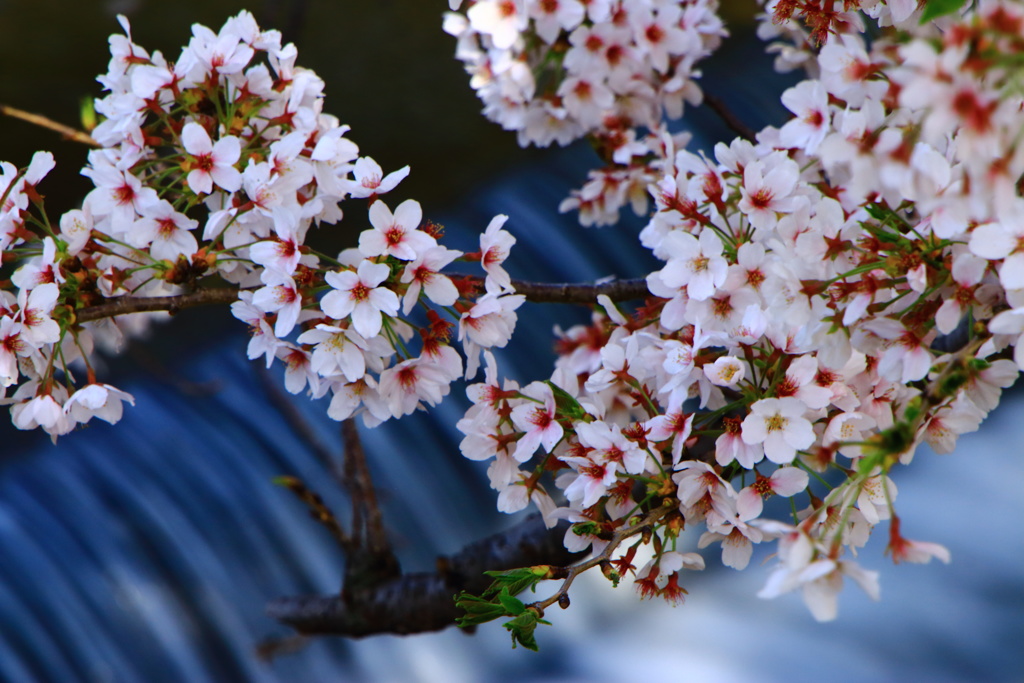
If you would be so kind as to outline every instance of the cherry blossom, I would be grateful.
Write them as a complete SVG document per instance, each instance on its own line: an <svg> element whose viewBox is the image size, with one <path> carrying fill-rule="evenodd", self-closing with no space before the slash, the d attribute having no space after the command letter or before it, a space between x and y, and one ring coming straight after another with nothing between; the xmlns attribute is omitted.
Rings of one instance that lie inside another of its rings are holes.
<svg viewBox="0 0 1024 683"><path fill-rule="evenodd" d="M386 254L405 261L413 261L427 249L438 246L433 237L417 229L422 219L422 209L416 200L407 200L398 206L393 215L384 202L378 200L371 205L369 211L369 219L374 229L361 232L359 240L359 249L367 258Z"/></svg>
<svg viewBox="0 0 1024 683"><path fill-rule="evenodd" d="M325 277L325 281L334 289L321 299L321 309L328 315L336 319L343 319L351 315L352 322L357 332L365 338L375 337L380 331L383 323L383 315L395 316L399 309L399 301L397 295L389 289L380 286L390 275L390 269L384 264L363 260L355 271L330 272Z"/></svg>
<svg viewBox="0 0 1024 683"><path fill-rule="evenodd" d="M789 397L760 399L751 406L751 411L742 424L742 440L749 445L764 443L764 453L773 463L786 464L793 460L797 451L807 448L814 442L815 437L811 423L806 419L807 406L798 399Z"/></svg>
<svg viewBox="0 0 1024 683"><path fill-rule="evenodd" d="M506 269L516 243L500 213L482 231L478 253L455 252L415 199L401 198L393 213L379 195L395 191L409 167L385 175L326 107L323 80L297 63L297 50L243 12L216 31L199 25L176 61L136 45L123 18L95 110L102 116L84 174L94 185L81 206L50 222L39 189L55 160L38 152L24 169L0 161L0 246L12 273L0 292L0 383L15 426L62 436L95 417L115 423L133 397L101 381L95 350L117 348L152 316L106 312L238 290L230 311L251 330L247 356L283 365L287 391L329 398L327 416L374 426L441 403L460 374L473 378L484 358L486 379L466 390L471 405L457 425L465 458L488 462L487 475L502 512L537 506L548 525L567 518L566 548L602 553L597 562L615 581L635 570L639 594L682 603L681 570L703 568L703 555L675 550L684 526L699 530L698 552L720 544L724 564L745 569L756 544L776 541L778 562L759 595L772 598L799 588L816 619L834 619L845 576L877 598L878 578L849 559L887 519L893 561L950 560L942 545L904 539L896 512L899 473L927 451L951 452L960 434L975 430L1024 367L1024 267L1021 254L1024 159L1017 74L1024 14L1016 0L974 3L936 22L918 23L910 0L851 3L838 12L813 3L766 3L760 30L780 68L805 70L805 78L780 95L791 120L702 151L666 122L702 102L699 63L717 48L726 32L714 0L477 0L444 20L488 117L514 132L521 145L566 144L585 136L599 153L583 184L560 203L586 226L615 224L626 205L647 221L637 238L662 265L617 276L642 278L648 289L638 301L611 300L617 286L599 281L588 321L557 331L557 363L520 384L502 377L493 350L511 343L523 301ZM328 255L313 244L314 236L350 215L353 202L367 210L370 225L351 249ZM772 495L792 497L795 513L782 523L762 501ZM479 263L483 274L451 278L448 269L458 260ZM638 572L632 561L645 543L654 555Z"/></svg>
<svg viewBox="0 0 1024 683"><path fill-rule="evenodd" d="M213 191L214 184L226 191L233 192L239 190L242 181L241 174L233 165L239 160L241 149L239 139L233 136L225 136L218 139L216 143L212 142L208 133L202 126L194 122L188 122L182 130L181 136L183 149L194 158L187 179L190 188L197 194L208 194Z"/></svg>

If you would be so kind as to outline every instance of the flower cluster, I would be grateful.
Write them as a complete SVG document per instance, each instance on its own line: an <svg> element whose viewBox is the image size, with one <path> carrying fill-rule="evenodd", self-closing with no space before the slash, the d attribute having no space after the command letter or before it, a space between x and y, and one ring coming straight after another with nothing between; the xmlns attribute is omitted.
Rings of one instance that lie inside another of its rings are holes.
<svg viewBox="0 0 1024 683"><path fill-rule="evenodd" d="M620 207L630 202L639 215L646 210L645 188L653 178L652 160L662 159L659 135L644 135L641 130L664 130L663 118L681 118L686 103L699 104L703 95L695 80L701 75L695 65L717 48L725 32L714 0L470 0L464 14L449 13L444 28L458 39L457 57L462 61L483 104L485 116L517 134L520 145L564 145L588 135L608 166L592 172L586 185L564 202L562 210L579 210L583 225L616 223ZM463 2L451 0L451 9L459 9Z"/></svg>
<svg viewBox="0 0 1024 683"><path fill-rule="evenodd" d="M713 158L674 148L676 141L663 134L664 170L650 188L656 209L639 238L665 265L646 277L651 298L629 316L605 298L592 325L568 330L558 346L563 353L550 380L519 389L490 380L469 393L475 404L461 424L465 456L488 460L500 510L518 510L532 500L549 520L572 519L565 546L605 553L639 517L658 513L654 531L655 562L637 574L639 592L680 602L678 537L683 526L704 528L697 547L721 546L723 564L742 570L756 543L777 538L779 564L761 595L766 598L800 588L815 618L834 619L838 589L847 575L877 598L877 576L848 559L882 520L894 519L893 466L910 463L921 441L940 453L952 452L958 435L975 429L1024 367L1024 263L1020 254L1024 207L1019 180L1024 174L1019 58L1024 52L1024 9L1020 2L985 2L961 18L920 25L902 3L873 3L869 15L832 13L827 29L798 38L813 77L785 91L781 101L794 115L787 124L715 148ZM942 546L906 540L892 523L890 547L895 560L949 559ZM793 497L793 518L786 523L765 517L764 498ZM859 33L874 17L879 35L868 45ZM662 559L661 582L648 580ZM1015 362L1006 358L1005 347L1015 346ZM635 568L620 558L619 573Z"/></svg>
<svg viewBox="0 0 1024 683"><path fill-rule="evenodd" d="M761 30L782 69L804 68L809 78L781 94L791 120L705 153L687 151L688 136L669 134L665 121L700 100L695 66L725 35L714 0L477 0L445 20L490 117L536 145L588 136L607 165L565 202L586 224L614 222L626 202L650 218L638 238L664 265L646 275L647 299L629 310L600 293L591 322L559 333L559 359L549 379L520 385L500 377L492 350L508 344L523 300L502 266L515 240L496 216L471 255L448 249L417 201L384 202L410 169L386 173L346 137L348 129L323 111L323 82L295 64L296 50L242 12L216 33L201 26L174 63L135 44L129 31L113 37L95 149L84 172L95 184L82 206L49 224L36 188L54 161L40 152L24 170L0 163L0 246L11 273L0 294L0 375L16 426L62 434L95 416L114 423L129 395L97 380L89 359L96 346L115 346L139 310L173 309L185 301L232 301L232 313L251 327L248 357L284 362L287 390L330 398L327 413L339 421L359 414L369 426L442 401L454 379L485 369L485 380L468 388L472 405L459 424L465 457L486 462L499 509L511 513L535 504L549 524L568 518L565 547L596 554L575 567L529 574L569 577L556 596L516 612L534 627L547 604L567 604L566 590L578 572L598 565L613 582L633 572L639 594L683 602L685 571L704 568L701 550L713 545L730 568L745 569L757 543L777 541L777 564L760 596L800 590L815 618L833 619L844 576L877 597L877 576L849 559L884 520L894 561L950 560L945 548L902 536L892 471L911 462L920 442L950 453L959 435L976 429L1024 367L1024 101L1019 88L1024 41L1024 2L991 0L933 20L911 0L768 2ZM331 257L305 243L313 227L340 221L343 201L366 200L368 225L353 247ZM452 278L442 271L456 260L479 262L485 275ZM694 552L683 552L686 528L701 530ZM646 543L654 557L638 571L632 562ZM790 498L788 514L766 500ZM456 331L466 360L449 344Z"/></svg>
<svg viewBox="0 0 1024 683"><path fill-rule="evenodd" d="M448 344L455 324L469 357L468 374L474 374L481 350L506 344L523 297L515 295L502 264L514 239L502 227L506 217L498 216L481 238L481 253L466 255L440 245L441 227L423 219L421 205L408 199L392 210L381 198L409 174L409 167L387 174L346 137L348 128L323 111L323 81L312 72L297 66L295 45L282 45L278 31L261 31L248 12L228 20L218 33L196 24L191 41L173 62L136 44L123 17L124 35L112 35L110 68L99 79L108 94L94 104L103 121L92 132L97 143L83 172L95 184L81 208L66 213L55 227L30 211L37 183L54 164L51 156L39 153L23 172L4 163L0 183L5 189L1 238L5 260L22 259L11 280L16 292L3 291L3 386L19 384L10 399L16 426L63 434L94 416L115 422L128 395L97 381L88 359L98 340L109 347L119 344L125 317L89 316L106 301L187 295L229 282L238 289L233 314L252 327L249 357L284 361L288 391L331 396L329 415L340 420L361 412L369 425L439 402L463 371L462 357ZM367 199L369 225L355 247L333 258L305 244L310 228L342 219L341 201ZM483 261L485 280L456 282L439 272L457 258ZM76 390L75 363L84 360L87 383ZM418 354L409 341L419 330ZM426 313L412 315L421 301Z"/></svg>

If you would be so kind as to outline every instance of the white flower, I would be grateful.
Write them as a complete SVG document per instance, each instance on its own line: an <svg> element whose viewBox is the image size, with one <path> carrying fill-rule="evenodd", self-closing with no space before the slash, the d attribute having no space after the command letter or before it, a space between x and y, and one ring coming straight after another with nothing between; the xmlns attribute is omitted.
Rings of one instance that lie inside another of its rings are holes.
<svg viewBox="0 0 1024 683"><path fill-rule="evenodd" d="M426 250L437 246L436 240L428 234L417 229L422 219L422 208L416 200L406 200L399 205L393 214L382 200L376 200L369 209L369 219L374 229L362 231L359 238L359 250L366 257L389 255L401 260L414 261Z"/></svg>
<svg viewBox="0 0 1024 683"><path fill-rule="evenodd" d="M418 300L422 291L432 302L440 306L452 306L459 298L458 290L449 277L439 272L462 254L461 252L437 246L427 249L418 255L416 259L405 267L401 279L402 283L410 283L403 300L403 313L409 314Z"/></svg>
<svg viewBox="0 0 1024 683"><path fill-rule="evenodd" d="M781 142L785 147L798 148L809 154L813 154L829 131L830 117L828 106L828 94L820 81L806 81L786 90L782 95L782 102L796 117L786 123L779 132Z"/></svg>
<svg viewBox="0 0 1024 683"><path fill-rule="evenodd" d="M471 27L481 33L489 36L495 48L505 50L511 47L519 39L520 31L526 28L528 18L522 5L522 0L480 0L468 9L467 14Z"/></svg>
<svg viewBox="0 0 1024 683"><path fill-rule="evenodd" d="M799 168L793 160L780 153L775 153L764 159L755 161L745 167L743 177L742 198L737 206L747 217L751 225L760 230L770 230L777 223L778 213L789 213L796 208L794 194L799 178Z"/></svg>
<svg viewBox="0 0 1024 683"><path fill-rule="evenodd" d="M487 274L485 281L485 290L489 293L499 294L505 292L513 292L510 276L502 265L509 255L509 250L516 242L516 238L501 228L509 217L505 215L498 215L493 218L480 238L481 265Z"/></svg>
<svg viewBox="0 0 1024 683"><path fill-rule="evenodd" d="M267 269L260 274L265 286L254 292L252 298L252 304L264 312L277 314L277 320L275 324L275 334L279 339L287 336L294 328L302 308L302 297L294 280L289 276L275 270Z"/></svg>
<svg viewBox="0 0 1024 683"><path fill-rule="evenodd" d="M726 386L730 387L734 386L743 379L745 371L745 366L739 359L728 356L724 356L715 360L713 364L703 366L702 370L709 381L718 386Z"/></svg>
<svg viewBox="0 0 1024 683"><path fill-rule="evenodd" d="M557 422L554 396L549 385L536 382L522 389L521 393L541 402L529 401L517 405L512 409L511 418L517 428L524 431L524 435L517 441L513 457L520 462L525 462L530 459L538 447L543 446L546 451L550 453L561 439L564 431L561 425Z"/></svg>
<svg viewBox="0 0 1024 683"><path fill-rule="evenodd" d="M133 396L112 386L105 384L90 384L73 393L65 403L63 409L65 414L69 415L71 419L78 423L86 423L95 416L111 424L117 423L121 419L123 412L123 401L135 405Z"/></svg>
<svg viewBox="0 0 1024 683"><path fill-rule="evenodd" d="M191 121L182 128L181 141L186 152L194 158L190 162L191 168L187 177L188 186L197 194L210 194L213 190L213 183L228 192L236 192L242 185L242 174L233 166L240 159L241 147L239 139L233 136L222 137L214 144L204 127Z"/></svg>
<svg viewBox="0 0 1024 683"><path fill-rule="evenodd" d="M388 369L381 373L378 388L378 392L387 405L393 418L411 414L423 401L432 406L438 405L449 391L450 381L443 369L421 357L404 361Z"/></svg>
<svg viewBox="0 0 1024 683"><path fill-rule="evenodd" d="M796 451L808 448L815 440L815 435L811 424L804 416L807 410L806 405L798 399L790 397L761 399L753 404L750 412L742 422L742 440L749 445L763 443L765 454L771 461L780 464L790 463L795 457Z"/></svg>
<svg viewBox="0 0 1024 683"><path fill-rule="evenodd" d="M360 157L354 164L353 173L355 177L349 189L349 196L356 198L363 198L386 193L395 188L410 172L410 167L406 166L385 176L381 167L371 157Z"/></svg>
<svg viewBox="0 0 1024 683"><path fill-rule="evenodd" d="M498 296L489 292L475 302L474 306L460 316L458 340L464 344L467 360L466 379L474 376L479 366L479 354L482 349L503 348L509 341L517 323L516 309L525 301L525 296L521 295Z"/></svg>
<svg viewBox="0 0 1024 683"><path fill-rule="evenodd" d="M665 236L661 248L669 255L669 260L661 272L661 280L669 287L687 287L687 292L690 298L698 301L710 298L724 283L728 274L728 262L722 257L723 245L718 236L711 229L706 229L701 232L699 240L689 233L678 231L674 231Z"/></svg>
<svg viewBox="0 0 1024 683"><path fill-rule="evenodd" d="M170 203L161 199L157 204L147 207L140 219L136 221L128 235L128 241L132 246L142 249L148 248L154 259L176 261L180 255L190 256L198 250L198 244L194 236L189 232L198 226L198 222L176 211Z"/></svg>
<svg viewBox="0 0 1024 683"><path fill-rule="evenodd" d="M377 336L383 324L382 315L395 316L399 309L399 299L392 290L378 286L390 276L390 270L386 264L376 264L364 259L355 271L330 272L326 274L325 280L334 290L327 293L321 301L321 308L328 316L340 320L351 315L353 325L358 333L367 339Z"/></svg>

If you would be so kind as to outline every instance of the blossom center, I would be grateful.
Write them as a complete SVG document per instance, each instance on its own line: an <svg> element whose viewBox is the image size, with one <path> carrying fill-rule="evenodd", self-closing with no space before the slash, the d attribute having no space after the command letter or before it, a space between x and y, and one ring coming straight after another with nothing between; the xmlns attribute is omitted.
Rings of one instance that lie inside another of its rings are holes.
<svg viewBox="0 0 1024 683"><path fill-rule="evenodd" d="M367 300L369 296L370 290L366 285L359 281L350 291L350 295L352 300L359 302Z"/></svg>
<svg viewBox="0 0 1024 683"><path fill-rule="evenodd" d="M690 259L690 267L693 272L701 272L707 270L710 259L705 256L701 256Z"/></svg>
<svg viewBox="0 0 1024 683"><path fill-rule="evenodd" d="M779 413L773 415L765 418L765 427L768 432L782 431L787 427L789 420Z"/></svg>
<svg viewBox="0 0 1024 683"><path fill-rule="evenodd" d="M774 196L773 191L763 188L755 192L750 197L750 201L753 206L758 209L766 209L770 206Z"/></svg>
<svg viewBox="0 0 1024 683"><path fill-rule="evenodd" d="M395 226L393 226L387 230L385 234L385 238L389 247L394 247L402 243L405 235L404 230L403 230Z"/></svg>

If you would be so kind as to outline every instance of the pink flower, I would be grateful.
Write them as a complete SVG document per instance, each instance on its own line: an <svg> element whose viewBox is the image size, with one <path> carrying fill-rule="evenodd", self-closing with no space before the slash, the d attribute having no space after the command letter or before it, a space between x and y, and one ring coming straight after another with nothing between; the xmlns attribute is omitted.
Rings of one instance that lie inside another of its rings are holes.
<svg viewBox="0 0 1024 683"><path fill-rule="evenodd" d="M558 481L558 486L564 486L564 493L569 502L584 508L590 507L599 501L601 497L607 494L609 487L616 481L616 467L615 463L588 456L566 456L561 459L577 470L575 474L562 475ZM571 482L565 485L565 479L572 477Z"/></svg>
<svg viewBox="0 0 1024 683"><path fill-rule="evenodd" d="M524 10L522 0L480 0L470 7L467 12L467 17L473 29L481 33L489 36L495 48L502 50L509 49L519 39L520 31L526 28L528 18Z"/></svg>
<svg viewBox="0 0 1024 683"><path fill-rule="evenodd" d="M588 423L581 422L574 425L580 444L592 450L589 456L621 466L622 470L630 474L639 474L643 472L648 459L647 453L639 448L636 443L626 438L619 427L600 421Z"/></svg>
<svg viewBox="0 0 1024 683"><path fill-rule="evenodd" d="M8 316L3 316L0 320L0 385L8 387L16 383L20 375L18 361L18 356L28 356L34 351L34 347L23 338L23 325Z"/></svg>
<svg viewBox="0 0 1024 683"><path fill-rule="evenodd" d="M550 44L554 42L562 30L570 31L580 25L585 16L585 7L579 0L546 0L542 2L531 3L531 14L534 19L534 30L546 43Z"/></svg>
<svg viewBox="0 0 1024 683"><path fill-rule="evenodd" d="M411 414L423 401L432 406L439 404L445 395L449 392L450 380L441 367L426 361L421 357L404 361L381 373L378 390L381 397L386 403L393 417Z"/></svg>
<svg viewBox="0 0 1024 683"><path fill-rule="evenodd" d="M890 540L885 552L892 555L893 562L897 564L902 561L924 564L929 563L933 557L947 564L951 561L951 555L948 549L937 543L915 541L904 538L900 531L900 520L899 516L893 516L890 525Z"/></svg>
<svg viewBox="0 0 1024 683"><path fill-rule="evenodd" d="M462 314L459 323L458 340L464 344L467 361L466 378L472 378L479 368L479 354L482 349L503 348L509 341L517 323L516 309L526 300L524 295L499 296L489 293L479 299L469 310Z"/></svg>
<svg viewBox="0 0 1024 683"><path fill-rule="evenodd" d="M809 154L813 154L829 131L830 117L828 106L828 93L819 81L805 81L783 92L782 103L796 116L779 130L780 142L787 147L800 149Z"/></svg>
<svg viewBox="0 0 1024 683"><path fill-rule="evenodd" d="M686 441L690 437L694 415L683 412L682 405L686 397L684 392L671 392L669 399L669 405L664 415L655 416L643 425L648 431L647 440L656 443L672 439L672 462L673 466L677 465L681 459L682 451Z"/></svg>
<svg viewBox="0 0 1024 683"><path fill-rule="evenodd" d="M428 234L417 229L422 219L422 209L416 200L406 200L399 205L393 214L381 200L376 200L369 209L369 219L374 229L362 231L359 238L359 251L366 257L388 255L406 261L413 261L426 250L437 246L436 240Z"/></svg>
<svg viewBox="0 0 1024 683"><path fill-rule="evenodd" d="M758 444L747 444L742 438L741 420L737 417L724 417L723 422L724 432L717 438L715 444L716 462L723 467L735 461L746 469L752 469L756 463L761 461L764 456L764 449Z"/></svg>
<svg viewBox="0 0 1024 683"><path fill-rule="evenodd" d="M59 297L59 287L54 283L44 283L35 287L29 292L24 289L20 290L18 296L18 302L20 309L18 317L23 326L21 332L21 337L27 342L37 347L43 344L56 343L61 339L60 325L49 317Z"/></svg>
<svg viewBox="0 0 1024 683"><path fill-rule="evenodd" d="M756 482L740 491L737 501L737 507L742 517L747 520L759 517L763 509L763 498L776 494L785 497L790 497L806 489L809 481L808 474L797 467L780 467L769 477L765 477L758 472Z"/></svg>
<svg viewBox="0 0 1024 683"><path fill-rule="evenodd" d="M136 221L128 235L130 245L141 249L148 248L154 259L175 261L181 255L190 256L198 250L198 244L194 236L189 232L197 227L198 222L174 210L173 206L165 200L161 200L156 204L147 208L140 219Z"/></svg>
<svg viewBox="0 0 1024 683"><path fill-rule="evenodd" d="M181 141L186 152L193 157L187 179L189 187L197 194L208 194L212 192L214 183L226 191L235 193L242 185L242 175L233 165L240 159L241 149L239 138L232 136L221 137L215 145L204 127L194 122L189 122L182 128Z"/></svg>
<svg viewBox="0 0 1024 683"><path fill-rule="evenodd" d="M268 269L263 271L261 278L265 286L253 293L252 302L254 306L267 313L277 313L277 320L275 324L275 334L279 339L287 336L294 328L302 308L302 297L292 277L275 270Z"/></svg>
<svg viewBox="0 0 1024 683"><path fill-rule="evenodd" d="M349 189L349 196L356 198L365 198L386 193L395 188L410 173L410 167L406 166L385 176L381 167L371 157L361 157L354 164L353 173L355 177Z"/></svg>
<svg viewBox="0 0 1024 683"><path fill-rule="evenodd" d="M302 333L297 340L299 344L315 344L310 361L312 369L321 376L328 377L341 373L348 382L355 382L362 378L366 371L366 361L363 353L366 343L351 327L346 329L319 323L315 328Z"/></svg>
<svg viewBox="0 0 1024 683"><path fill-rule="evenodd" d="M751 445L763 443L765 454L771 461L780 464L790 463L795 457L797 450L806 449L815 441L815 435L811 424L804 416L808 407L798 399L790 397L761 399L753 404L750 412L742 422L742 438L744 442Z"/></svg>
<svg viewBox="0 0 1024 683"><path fill-rule="evenodd" d="M661 281L669 287L681 287L685 285L690 298L696 300L704 300L714 295L717 289L723 285L728 274L728 262L722 257L723 245L719 237L710 228L701 232L699 239L688 233L680 231L674 231L666 235L661 247L670 258L661 273Z"/></svg>
<svg viewBox="0 0 1024 683"><path fill-rule="evenodd" d="M547 384L536 382L522 389L521 393L532 399L513 408L511 414L511 419L517 428L525 432L517 442L513 457L520 462L528 461L540 446L550 453L563 436L564 430L557 420L555 402L551 388Z"/></svg>
<svg viewBox="0 0 1024 683"><path fill-rule="evenodd" d="M742 198L737 206L747 217L751 225L760 230L766 230L774 227L780 213L789 213L796 208L793 193L796 189L799 178L799 169L796 163L781 153L774 153L768 157L752 162L745 167L743 175Z"/></svg>
<svg viewBox="0 0 1024 683"><path fill-rule="evenodd" d="M399 299L392 290L378 286L390 276L390 268L384 264L376 264L364 259L355 271L330 272L326 274L325 280L334 290L327 293L321 301L321 309L329 316L339 320L351 316L356 331L366 339L377 336L383 324L382 315L395 316L399 309Z"/></svg>
<svg viewBox="0 0 1024 683"><path fill-rule="evenodd" d="M93 383L80 389L70 396L64 405L63 410L76 423L88 423L94 416L111 424L119 421L123 413L123 401L135 405L133 396L110 385Z"/></svg>
<svg viewBox="0 0 1024 683"><path fill-rule="evenodd" d="M403 299L403 313L409 314L418 300L422 291L434 303L440 306L451 306L457 301L459 296L457 288L447 276L440 274L441 270L463 253L437 246L429 248L418 255L416 259L404 269L401 281L410 285Z"/></svg>
<svg viewBox="0 0 1024 683"><path fill-rule="evenodd" d="M510 249L516 242L516 238L501 228L508 219L507 215L498 215L491 220L485 231L480 237L481 264L487 275L485 282L485 290L489 293L513 292L510 276L501 265L508 258Z"/></svg>

